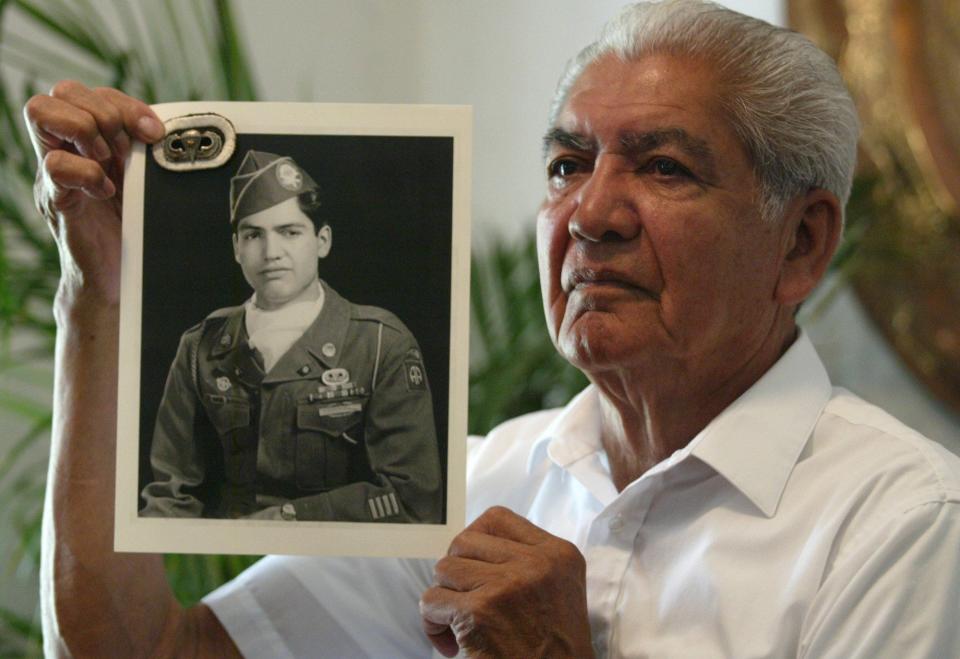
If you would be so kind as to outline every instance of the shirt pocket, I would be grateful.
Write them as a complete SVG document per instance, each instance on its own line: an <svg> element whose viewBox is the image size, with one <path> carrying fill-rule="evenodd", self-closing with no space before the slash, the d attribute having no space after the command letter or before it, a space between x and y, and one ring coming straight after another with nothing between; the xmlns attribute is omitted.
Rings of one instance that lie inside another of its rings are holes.
<svg viewBox="0 0 960 659"><path fill-rule="evenodd" d="M338 401L334 403L310 403L298 405L297 414L298 431L296 441L296 479L299 487L308 490L324 490L336 488L355 481L356 462L366 463L366 452L363 443L363 404L358 401Z"/></svg>
<svg viewBox="0 0 960 659"><path fill-rule="evenodd" d="M204 397L204 405L208 418L219 436L223 451L227 479L233 483L253 481L256 475L257 431L251 427L251 410L249 400L206 393Z"/></svg>

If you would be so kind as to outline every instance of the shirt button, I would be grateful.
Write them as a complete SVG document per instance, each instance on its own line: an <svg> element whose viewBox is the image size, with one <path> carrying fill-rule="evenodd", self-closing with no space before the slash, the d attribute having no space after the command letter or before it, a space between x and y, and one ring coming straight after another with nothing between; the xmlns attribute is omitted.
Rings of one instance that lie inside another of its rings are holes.
<svg viewBox="0 0 960 659"><path fill-rule="evenodd" d="M618 513L611 517L608 523L608 528L613 532L618 532L623 529L625 524L624 519L622 515Z"/></svg>

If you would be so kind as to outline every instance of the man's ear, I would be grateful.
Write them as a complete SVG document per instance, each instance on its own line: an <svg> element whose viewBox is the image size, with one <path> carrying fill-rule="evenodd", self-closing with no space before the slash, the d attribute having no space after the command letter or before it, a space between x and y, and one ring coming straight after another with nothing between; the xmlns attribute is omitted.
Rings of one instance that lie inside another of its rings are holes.
<svg viewBox="0 0 960 659"><path fill-rule="evenodd" d="M842 211L840 202L834 194L826 190L816 188L797 198L790 204L783 220L786 232L784 238L784 254L780 276L775 293L777 301L786 306L795 306L807 298L823 277L838 246L842 231Z"/></svg>
<svg viewBox="0 0 960 659"><path fill-rule="evenodd" d="M325 258L329 253L332 246L332 228L328 225L324 225L317 233L317 244L318 258Z"/></svg>

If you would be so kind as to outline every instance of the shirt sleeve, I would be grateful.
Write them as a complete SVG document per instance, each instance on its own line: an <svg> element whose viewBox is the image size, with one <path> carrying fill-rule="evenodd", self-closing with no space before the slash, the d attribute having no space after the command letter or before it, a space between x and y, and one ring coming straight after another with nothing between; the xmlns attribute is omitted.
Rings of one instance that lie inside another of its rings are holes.
<svg viewBox="0 0 960 659"><path fill-rule="evenodd" d="M923 502L863 533L850 550L838 556L834 568L826 578L809 612L802 631L799 656L814 658L935 658L960 657L960 494L951 499Z"/></svg>
<svg viewBox="0 0 960 659"><path fill-rule="evenodd" d="M142 494L146 504L140 515L145 516L184 517L199 517L203 511L203 504L193 492L204 483L206 472L204 454L194 436L194 424L199 404L195 392L193 369L200 332L189 331L182 336L174 361L171 366L158 412L151 447L151 463L155 480L145 487Z"/></svg>
<svg viewBox="0 0 960 659"><path fill-rule="evenodd" d="M231 582L209 594L203 601L211 608L245 657L275 659L309 657L348 659L368 657L432 657L432 647L421 628L418 603L420 595L431 583L433 561L422 559L302 557L271 556L262 560Z"/></svg>

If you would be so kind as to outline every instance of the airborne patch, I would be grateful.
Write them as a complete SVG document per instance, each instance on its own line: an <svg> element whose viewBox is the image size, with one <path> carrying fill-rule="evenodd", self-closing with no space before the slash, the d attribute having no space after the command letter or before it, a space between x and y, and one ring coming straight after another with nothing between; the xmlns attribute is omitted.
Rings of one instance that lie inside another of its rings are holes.
<svg viewBox="0 0 960 659"><path fill-rule="evenodd" d="M427 384L425 370L418 350L412 349L407 352L404 362L404 370L407 387L409 391L427 391Z"/></svg>

